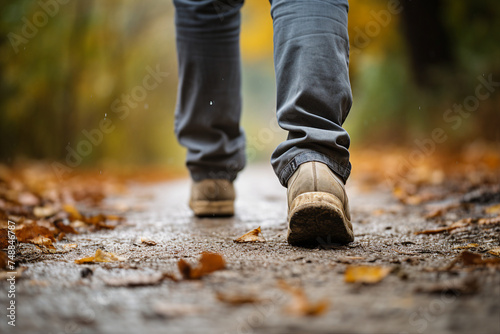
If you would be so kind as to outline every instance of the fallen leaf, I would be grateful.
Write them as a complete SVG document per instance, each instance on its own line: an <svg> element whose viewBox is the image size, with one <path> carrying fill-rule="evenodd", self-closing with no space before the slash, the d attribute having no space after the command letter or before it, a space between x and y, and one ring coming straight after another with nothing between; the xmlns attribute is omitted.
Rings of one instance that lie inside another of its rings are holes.
<svg viewBox="0 0 500 334"><path fill-rule="evenodd" d="M431 230L418 231L414 233L415 235L426 234L435 234L445 232L449 232L456 229L464 227L474 222L474 220L470 218L465 218L467 219L462 219L458 221L451 224L450 226Z"/></svg>
<svg viewBox="0 0 500 334"><path fill-rule="evenodd" d="M57 232L57 229L51 224L47 222L41 221L28 221L16 227L15 234L19 242L29 242L38 236L42 236L51 239L54 243L55 239L54 236Z"/></svg>
<svg viewBox="0 0 500 334"><path fill-rule="evenodd" d="M164 274L158 273L160 274L148 275L144 275L124 277L114 278L107 278L103 280L107 286L120 287L127 287L148 286L157 285L164 281L165 279L169 279L176 280L172 275L168 274Z"/></svg>
<svg viewBox="0 0 500 334"><path fill-rule="evenodd" d="M490 206L484 210L488 214L500 214L500 203L495 205Z"/></svg>
<svg viewBox="0 0 500 334"><path fill-rule="evenodd" d="M292 296L292 300L288 306L285 309L286 312L299 316L317 316L323 314L328 310L329 304L328 299L323 299L313 304L307 297L303 289L299 288L293 287L284 281L279 281L278 284L281 289L291 294Z"/></svg>
<svg viewBox="0 0 500 334"><path fill-rule="evenodd" d="M444 270L450 270L459 262L461 262L465 265L493 265L500 264L500 258L482 258L482 255L465 250L456 257Z"/></svg>
<svg viewBox="0 0 500 334"><path fill-rule="evenodd" d="M454 246L453 249L466 249L479 247L479 244L475 243L469 243L469 244L462 246Z"/></svg>
<svg viewBox="0 0 500 334"><path fill-rule="evenodd" d="M500 225L500 214L499 216L491 218L482 218L478 220L478 224L481 225Z"/></svg>
<svg viewBox="0 0 500 334"><path fill-rule="evenodd" d="M435 218L440 217L446 213L463 205L465 204L457 203L453 203L451 204L434 209L434 210L429 212L425 217L427 219Z"/></svg>
<svg viewBox="0 0 500 334"><path fill-rule="evenodd" d="M75 263L80 264L87 263L108 262L124 261L127 259L124 257L118 256L112 253L103 251L101 249L97 249L95 255L93 256L75 260Z"/></svg>
<svg viewBox="0 0 500 334"><path fill-rule="evenodd" d="M141 237L140 239L141 243L146 244L144 245L152 246L157 245L157 243L151 239L146 237Z"/></svg>
<svg viewBox="0 0 500 334"><path fill-rule="evenodd" d="M261 231L260 225L259 227L248 232L234 240L234 242L240 243L255 242L265 242L266 240L260 235Z"/></svg>
<svg viewBox="0 0 500 334"><path fill-rule="evenodd" d="M0 251L0 269L6 268L6 267L8 263L8 256L6 252Z"/></svg>
<svg viewBox="0 0 500 334"><path fill-rule="evenodd" d="M500 247L495 247L497 248L490 249L488 252L488 253L493 255L496 256L500 257Z"/></svg>
<svg viewBox="0 0 500 334"><path fill-rule="evenodd" d="M73 249L77 248L78 245L74 243L69 243L71 244L64 244L61 246L65 249Z"/></svg>
<svg viewBox="0 0 500 334"><path fill-rule="evenodd" d="M56 249L53 245L52 240L49 238L42 236L38 236L34 238L29 240L30 243L40 246L42 246L46 247L50 249Z"/></svg>
<svg viewBox="0 0 500 334"><path fill-rule="evenodd" d="M181 274L184 279L199 279L204 276L217 270L224 269L225 267L225 262L221 254L207 252L203 252L199 261L199 264L195 267L191 267L191 265L181 258L178 262L178 268Z"/></svg>
<svg viewBox="0 0 500 334"><path fill-rule="evenodd" d="M8 247L8 229L6 228L2 228L4 229L0 229L0 249L4 249Z"/></svg>
<svg viewBox="0 0 500 334"><path fill-rule="evenodd" d="M111 225L106 223L106 219L108 219L108 216L101 214L95 216L83 217L83 221L87 224L92 225L97 229L113 229L117 226L115 225ZM115 216L112 217L114 218L110 220L117 220Z"/></svg>
<svg viewBox="0 0 500 334"><path fill-rule="evenodd" d="M254 295L246 294L248 295L234 294L228 294L218 293L217 292L216 297L219 301L234 305L250 304L262 302L262 300L258 298Z"/></svg>
<svg viewBox="0 0 500 334"><path fill-rule="evenodd" d="M79 234L78 233L71 225L67 224L66 224L61 220L56 220L54 223L55 226L61 231L65 233L75 234Z"/></svg>
<svg viewBox="0 0 500 334"><path fill-rule="evenodd" d="M83 218L79 211L72 205L68 204L65 204L63 207L64 211L66 211L69 215L69 219L72 221L78 220L82 220Z"/></svg>
<svg viewBox="0 0 500 334"><path fill-rule="evenodd" d="M347 283L359 283L372 284L380 282L383 279L391 272L391 268L374 266L347 266L344 276L344 281Z"/></svg>
<svg viewBox="0 0 500 334"><path fill-rule="evenodd" d="M40 218L44 218L52 216L56 214L58 212L57 211L53 206L47 205L46 206L40 207L36 207L33 209L33 213L36 217Z"/></svg>

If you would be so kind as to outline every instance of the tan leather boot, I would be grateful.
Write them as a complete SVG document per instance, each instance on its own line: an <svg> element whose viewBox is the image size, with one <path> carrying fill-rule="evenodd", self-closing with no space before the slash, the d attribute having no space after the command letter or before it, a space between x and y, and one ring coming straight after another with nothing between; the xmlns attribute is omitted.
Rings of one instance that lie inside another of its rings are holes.
<svg viewBox="0 0 500 334"><path fill-rule="evenodd" d="M193 211L196 216L204 217L213 216L211 217L222 216L230 216L234 215L234 207L235 193L233 185L230 181L222 179L207 179L201 181L192 183L191 193L191 197L189 202L189 206Z"/></svg>
<svg viewBox="0 0 500 334"><path fill-rule="evenodd" d="M322 244L323 242L345 244L353 241L354 237L350 220L350 211L343 181L335 175L327 165L319 162L308 162L299 166L288 182L287 192L288 200L288 242L293 245L301 246Z"/></svg>

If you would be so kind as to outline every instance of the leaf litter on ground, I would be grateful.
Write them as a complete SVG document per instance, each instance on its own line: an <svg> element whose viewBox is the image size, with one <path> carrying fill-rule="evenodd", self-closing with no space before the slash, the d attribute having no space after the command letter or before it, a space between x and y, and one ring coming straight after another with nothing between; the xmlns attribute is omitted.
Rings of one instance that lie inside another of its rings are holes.
<svg viewBox="0 0 500 334"><path fill-rule="evenodd" d="M235 239L234 238L234 242L239 243L258 242L264 242L266 241L263 236L260 235L261 231L260 225L259 227L250 231Z"/></svg>
<svg viewBox="0 0 500 334"><path fill-rule="evenodd" d="M97 249L94 255L89 257L85 257L85 258L75 260L75 263L80 264L89 263L114 262L118 262L125 261L126 257L119 256L115 254L110 252L106 252L100 249Z"/></svg>
<svg viewBox="0 0 500 334"><path fill-rule="evenodd" d="M328 309L330 304L327 299L323 299L319 301L315 302L311 302L307 296L302 288L292 286L283 280L278 281L278 285L282 290L287 292L291 294L292 299L285 309L284 308L285 312L298 316L318 316L324 314Z"/></svg>
<svg viewBox="0 0 500 334"><path fill-rule="evenodd" d="M344 276L344 281L347 283L353 283L374 284L379 282L383 280L393 269L387 267L373 266L348 266L345 271Z"/></svg>
<svg viewBox="0 0 500 334"><path fill-rule="evenodd" d="M194 267L181 258L178 262L178 268L181 274L183 279L199 279L206 275L218 270L221 270L225 268L225 261L222 255L216 253L206 252L202 252L201 256L198 264Z"/></svg>
<svg viewBox="0 0 500 334"><path fill-rule="evenodd" d="M466 250L461 252L444 270L448 271L454 268L456 264L461 263L466 266L496 266L500 265L500 258L483 258L481 254L475 253Z"/></svg>

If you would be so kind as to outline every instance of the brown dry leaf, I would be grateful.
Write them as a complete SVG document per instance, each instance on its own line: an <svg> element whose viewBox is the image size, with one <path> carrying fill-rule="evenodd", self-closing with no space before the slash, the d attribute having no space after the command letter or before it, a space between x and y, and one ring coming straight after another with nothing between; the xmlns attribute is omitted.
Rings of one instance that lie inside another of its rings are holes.
<svg viewBox="0 0 500 334"><path fill-rule="evenodd" d="M56 220L54 223L54 224L61 232L73 234L78 234L78 230L77 232L71 225L67 224L66 224L61 220Z"/></svg>
<svg viewBox="0 0 500 334"><path fill-rule="evenodd" d="M33 213L36 217L40 218L44 218L52 216L56 214L57 212L56 208L52 206L48 205L41 207L36 207L33 209Z"/></svg>
<svg viewBox="0 0 500 334"><path fill-rule="evenodd" d="M500 247L495 247L497 248L490 249L488 252L488 253L493 255L496 256L500 257Z"/></svg>
<svg viewBox="0 0 500 334"><path fill-rule="evenodd" d="M250 304L262 302L262 300L253 295L247 294L249 295L233 294L224 294L220 292L216 294L216 297L219 301L234 305Z"/></svg>
<svg viewBox="0 0 500 334"><path fill-rule="evenodd" d="M225 269L225 262L221 254L207 252L203 252L199 261L199 264L195 267L191 267L191 265L181 258L178 262L178 267L181 274L184 279L200 279L201 277L218 270Z"/></svg>
<svg viewBox="0 0 500 334"><path fill-rule="evenodd" d="M329 303L327 299L323 299L313 304L307 297L303 289L299 288L293 287L284 281L279 281L278 284L281 289L288 292L292 295L292 300L285 310L287 312L299 316L318 316L325 313L329 307Z"/></svg>
<svg viewBox="0 0 500 334"><path fill-rule="evenodd" d="M493 265L500 264L500 258L482 258L481 254L470 252L465 250L456 257L444 270L451 270L458 262L462 262L465 265Z"/></svg>
<svg viewBox="0 0 500 334"><path fill-rule="evenodd" d="M30 243L40 246L42 246L46 247L50 249L56 249L53 245L52 240L49 238L42 236L38 236L34 238L29 240Z"/></svg>
<svg viewBox="0 0 500 334"><path fill-rule="evenodd" d="M496 205L489 206L489 207L485 209L485 213L490 214L500 214L500 204L496 204Z"/></svg>
<svg viewBox="0 0 500 334"><path fill-rule="evenodd" d="M65 204L63 207L64 211L66 211L69 215L69 219L72 221L78 220L82 220L83 218L79 211L72 205L68 204Z"/></svg>
<svg viewBox="0 0 500 334"><path fill-rule="evenodd" d="M75 260L75 263L80 264L86 263L107 262L125 261L127 259L124 257L118 256L112 253L103 251L101 249L97 249L95 255L93 256Z"/></svg>
<svg viewBox="0 0 500 334"><path fill-rule="evenodd" d="M469 244L462 246L454 246L453 249L466 249L479 247L479 244L475 243L469 243Z"/></svg>
<svg viewBox="0 0 500 334"><path fill-rule="evenodd" d="M449 226L441 228L430 230L418 231L414 233L415 235L426 234L435 234L445 232L449 232L459 228L465 227L473 222L473 220L469 218L465 218L467 219L462 219L458 221L453 223Z"/></svg>
<svg viewBox="0 0 500 334"><path fill-rule="evenodd" d="M482 218L478 220L478 224L481 225L500 225L500 214L499 216L491 218Z"/></svg>
<svg viewBox="0 0 500 334"><path fill-rule="evenodd" d="M8 256L6 252L0 251L0 269L6 268L6 267L8 263Z"/></svg>
<svg viewBox="0 0 500 334"><path fill-rule="evenodd" d="M74 243L69 243L71 244L65 244L61 246L65 249L73 249L77 248L78 245Z"/></svg>
<svg viewBox="0 0 500 334"><path fill-rule="evenodd" d="M8 229L6 228L2 228L4 229L0 229L0 249L4 249L8 247Z"/></svg>
<svg viewBox="0 0 500 334"><path fill-rule="evenodd" d="M112 220L119 221L123 220L123 218L118 216L110 215L99 214L99 215L87 217L83 217L83 221L87 224L92 225L97 229L112 229L116 228L116 224L111 225L106 223L106 220Z"/></svg>
<svg viewBox="0 0 500 334"><path fill-rule="evenodd" d="M234 240L234 242L238 243L257 242L265 242L266 240L260 235L261 231L260 225L259 227L248 232Z"/></svg>
<svg viewBox="0 0 500 334"><path fill-rule="evenodd" d="M141 243L142 243L149 246L153 246L157 245L157 243L151 239L146 237L141 237L140 239Z"/></svg>
<svg viewBox="0 0 500 334"><path fill-rule="evenodd" d="M28 221L16 227L15 233L17 238L19 242L31 243L34 239L40 236L47 238L54 242L56 241L54 236L58 231L53 225L48 222L42 221Z"/></svg>
<svg viewBox="0 0 500 334"><path fill-rule="evenodd" d="M386 267L372 266L347 266L344 276L344 281L347 283L359 283L372 284L377 283L384 279L391 271L391 268Z"/></svg>
<svg viewBox="0 0 500 334"><path fill-rule="evenodd" d="M147 286L158 285L166 279L171 279L177 281L175 277L170 274L166 273L165 274L159 273L160 274L148 275L143 275L126 277L114 278L108 278L103 280L107 286L120 287L128 287Z"/></svg>
<svg viewBox="0 0 500 334"><path fill-rule="evenodd" d="M446 206L441 207L437 208L425 215L425 218L428 219L440 217L444 215L446 213L461 206L463 204L459 203L453 203Z"/></svg>

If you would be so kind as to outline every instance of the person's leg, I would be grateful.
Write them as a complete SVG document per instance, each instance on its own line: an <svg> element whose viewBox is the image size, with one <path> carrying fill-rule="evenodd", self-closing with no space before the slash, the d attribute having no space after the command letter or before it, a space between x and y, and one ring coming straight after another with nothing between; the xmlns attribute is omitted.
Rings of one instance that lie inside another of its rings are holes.
<svg viewBox="0 0 500 334"><path fill-rule="evenodd" d="M350 166L348 149L350 142L349 134L341 127L351 108L352 98L348 73L348 56L349 48L347 24L348 0L272 0L271 14L273 18L275 66L277 85L277 116L279 125L289 132L287 140L280 144L274 152L271 161L274 169L282 185L286 187L289 179L302 163L312 161L323 162L345 182L350 174Z"/></svg>
<svg viewBox="0 0 500 334"><path fill-rule="evenodd" d="M175 16L179 74L179 81L175 121L175 130L180 144L187 148L186 164L193 180L197 182L209 179L222 179L233 181L239 171L243 169L245 162L245 138L240 126L241 102L241 86L239 41L240 21L240 9L244 0L174 0L176 12Z"/></svg>
<svg viewBox="0 0 500 334"><path fill-rule="evenodd" d="M347 0L272 0L271 14L273 18L275 67L277 84L277 116L279 125L288 132L288 139L280 144L274 152L271 161L275 171L282 185L287 187L288 199L288 243L295 245L334 243L347 243L353 241L354 237L350 220L349 206L344 184L350 173L349 150L350 139L342 125L351 107L352 99L348 71L348 43L347 20L348 4Z"/></svg>

